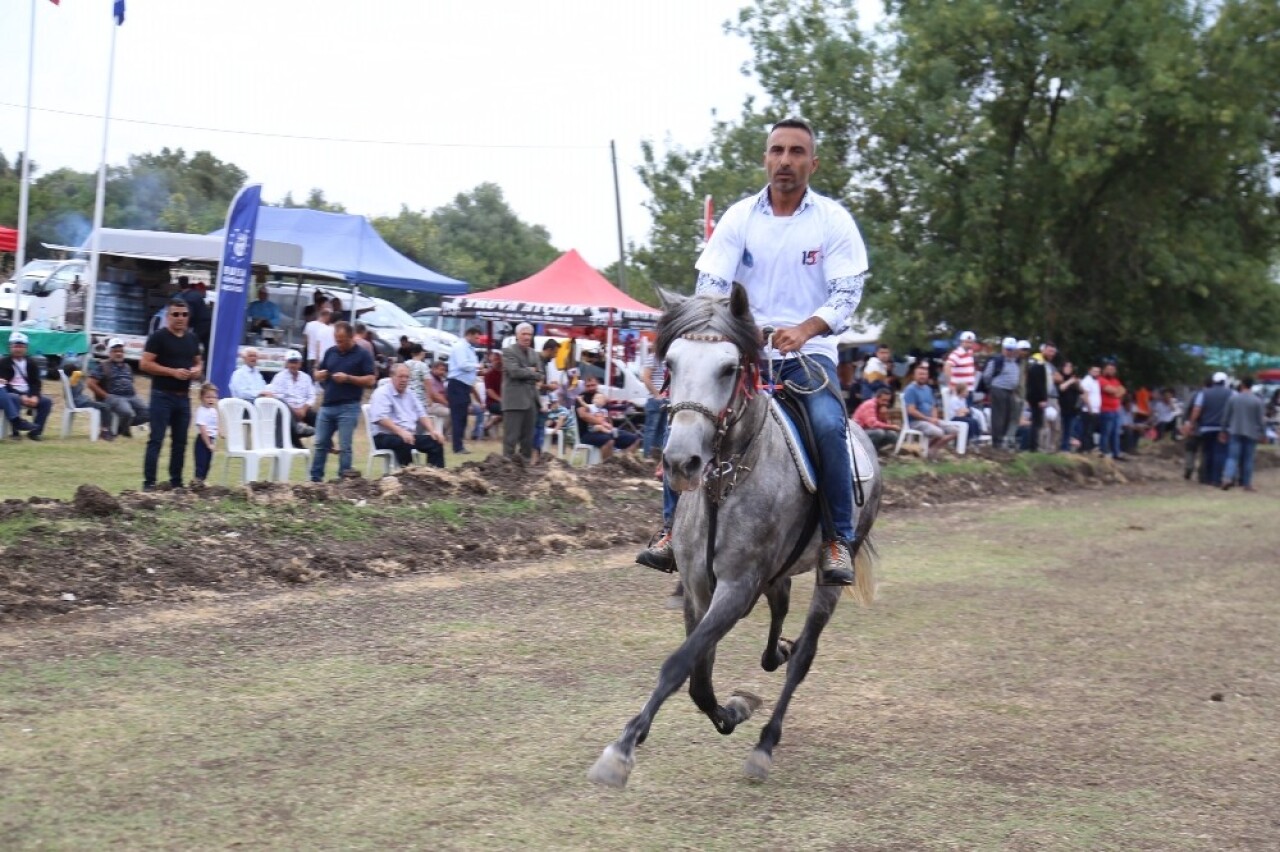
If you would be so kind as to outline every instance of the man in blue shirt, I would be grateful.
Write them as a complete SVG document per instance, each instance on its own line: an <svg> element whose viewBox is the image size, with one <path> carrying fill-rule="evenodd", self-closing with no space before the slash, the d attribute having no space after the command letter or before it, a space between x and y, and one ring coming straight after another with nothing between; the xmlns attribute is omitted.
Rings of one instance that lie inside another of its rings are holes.
<svg viewBox="0 0 1280 852"><path fill-rule="evenodd" d="M360 417L360 407L364 389L375 387L376 377L373 360L366 349L355 345L353 328L349 322L339 320L334 327L335 345L326 351L315 372L315 378L323 387L323 401L317 417L313 461L310 472L311 482L322 482L334 431L339 433L339 476L351 469L353 436Z"/></svg>
<svg viewBox="0 0 1280 852"><path fill-rule="evenodd" d="M257 291L257 299L248 305L247 314L250 324L250 330L254 333L258 333L265 328L279 328L281 324L281 313L279 307L269 300L269 293L267 287L261 285Z"/></svg>
<svg viewBox="0 0 1280 852"><path fill-rule="evenodd" d="M463 441L466 431L467 420L473 396L479 401L475 393L475 385L478 378L479 360L473 347L481 335L481 328L472 325L465 332L463 338L452 346L449 356L446 395L450 412L452 447L455 454L467 454Z"/></svg>
<svg viewBox="0 0 1280 852"><path fill-rule="evenodd" d="M929 384L929 368L927 362L921 361L914 367L913 382L903 392L903 402L908 418L910 428L920 431L929 441L925 455L926 461L934 457L937 451L947 444L955 441L959 431L958 425L945 419L937 409L933 390Z"/></svg>

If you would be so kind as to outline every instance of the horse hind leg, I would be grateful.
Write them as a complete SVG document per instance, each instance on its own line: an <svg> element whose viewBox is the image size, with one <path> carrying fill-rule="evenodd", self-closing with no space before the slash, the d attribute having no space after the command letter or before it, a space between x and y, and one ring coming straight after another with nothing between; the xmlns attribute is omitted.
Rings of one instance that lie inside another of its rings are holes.
<svg viewBox="0 0 1280 852"><path fill-rule="evenodd" d="M761 666L767 672L772 672L789 659L794 643L781 637L784 620L789 610L791 579L786 576L768 588L765 594L770 608L771 620L765 649L761 658Z"/></svg>
<svg viewBox="0 0 1280 852"><path fill-rule="evenodd" d="M744 770L748 778L755 781L766 781L771 768L773 750L781 739L782 723L795 691L806 676L816 655L819 636L829 620L838 602L842 587L834 586L817 586L815 591L805 625L797 641L788 665L784 687L769 721L762 730L759 741L745 762Z"/></svg>

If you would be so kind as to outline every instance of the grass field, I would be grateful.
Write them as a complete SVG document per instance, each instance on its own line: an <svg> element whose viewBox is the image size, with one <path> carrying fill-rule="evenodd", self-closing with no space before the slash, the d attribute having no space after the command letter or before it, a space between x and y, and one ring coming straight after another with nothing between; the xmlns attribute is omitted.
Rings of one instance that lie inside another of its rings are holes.
<svg viewBox="0 0 1280 852"><path fill-rule="evenodd" d="M884 559L880 602L870 610L843 604L792 710L769 782L751 785L740 770L762 720L723 739L679 692L658 717L625 793L599 789L585 781L585 770L650 692L662 659L680 640L679 614L662 608L670 580L628 564L631 553L606 552L533 565L227 598L5 630L0 640L0 848L38 848L807 849L1215 850L1276 848L1275 791L1280 788L1280 694L1274 641L1280 630L1277 512L1280 474L1266 471L1257 496L1166 484L949 507L888 517L877 531ZM716 686L748 688L772 701L781 679L757 667L767 613L760 607L719 649ZM809 594L800 580L787 635L793 636Z"/></svg>

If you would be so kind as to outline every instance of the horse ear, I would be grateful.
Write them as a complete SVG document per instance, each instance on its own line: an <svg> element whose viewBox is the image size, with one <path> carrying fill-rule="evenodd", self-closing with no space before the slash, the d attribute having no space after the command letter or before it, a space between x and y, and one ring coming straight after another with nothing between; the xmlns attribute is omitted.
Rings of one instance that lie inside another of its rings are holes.
<svg viewBox="0 0 1280 852"><path fill-rule="evenodd" d="M671 310L687 301L689 297L680 294L662 287L655 287L661 304L662 308L667 311Z"/></svg>
<svg viewBox="0 0 1280 852"><path fill-rule="evenodd" d="M730 296L730 309L733 316L740 319L750 316L749 299L745 287L740 283L735 281L732 286Z"/></svg>

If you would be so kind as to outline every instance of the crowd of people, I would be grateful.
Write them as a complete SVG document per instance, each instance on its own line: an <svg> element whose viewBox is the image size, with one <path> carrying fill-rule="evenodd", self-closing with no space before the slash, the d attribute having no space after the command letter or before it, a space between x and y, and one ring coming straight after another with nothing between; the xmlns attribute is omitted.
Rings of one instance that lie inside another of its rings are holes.
<svg viewBox="0 0 1280 852"><path fill-rule="evenodd" d="M1201 482L1225 488L1238 484L1252 490L1252 461L1257 444L1274 440L1280 390L1268 401L1253 391L1253 379L1242 377L1233 389L1225 372L1215 373L1181 399L1173 388L1126 387L1115 360L1098 360L1081 371L1048 340L1034 352L1030 341L1006 336L982 363L977 334L965 330L941 362L919 358L900 373L889 346L880 344L865 362L843 361L838 371L852 419L866 431L879 450L897 445L904 427L923 434L925 458L935 458L961 435L1005 452L1097 453L1124 463L1144 441L1185 441L1187 479L1197 474Z"/></svg>

